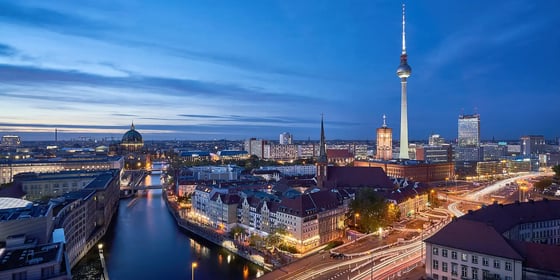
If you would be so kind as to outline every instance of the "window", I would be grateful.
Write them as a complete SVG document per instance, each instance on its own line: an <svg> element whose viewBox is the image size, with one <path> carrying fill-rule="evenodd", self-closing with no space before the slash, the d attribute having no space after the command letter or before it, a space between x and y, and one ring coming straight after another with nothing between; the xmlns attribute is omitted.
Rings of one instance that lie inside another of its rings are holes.
<svg viewBox="0 0 560 280"><path fill-rule="evenodd" d="M448 270L448 266L446 262L442 262L442 270L443 272L447 272Z"/></svg>
<svg viewBox="0 0 560 280"><path fill-rule="evenodd" d="M463 278L467 278L468 276L467 277L468 273L468 267L463 265L461 267L461 277Z"/></svg>
<svg viewBox="0 0 560 280"><path fill-rule="evenodd" d="M474 264L478 264L478 256L472 255L472 263Z"/></svg>
<svg viewBox="0 0 560 280"><path fill-rule="evenodd" d="M438 255L438 248L437 247L433 247L433 255Z"/></svg>
<svg viewBox="0 0 560 280"><path fill-rule="evenodd" d="M451 254L452 259L457 259L457 252L456 251L452 251Z"/></svg>
<svg viewBox="0 0 560 280"><path fill-rule="evenodd" d="M484 257L483 256L482 261L483 266L487 266L489 265L489 261L488 258Z"/></svg>
<svg viewBox="0 0 560 280"><path fill-rule="evenodd" d="M505 262L505 270L510 271L512 270L512 266L511 262Z"/></svg>
<svg viewBox="0 0 560 280"><path fill-rule="evenodd" d="M433 279L435 280L439 280L439 275L434 273L432 276Z"/></svg>
<svg viewBox="0 0 560 280"><path fill-rule="evenodd" d="M482 270L483 274L482 272L483 279L488 279L490 276L490 274L488 270Z"/></svg>
<svg viewBox="0 0 560 280"><path fill-rule="evenodd" d="M433 262L432 266L434 270L438 270L438 261L437 260L433 260Z"/></svg>
<svg viewBox="0 0 560 280"><path fill-rule="evenodd" d="M466 253L462 253L461 256L461 260L465 262L468 261L468 255Z"/></svg>
<svg viewBox="0 0 560 280"><path fill-rule="evenodd" d="M448 280L448 277L446 276L442 276L442 280Z"/></svg>
<svg viewBox="0 0 560 280"><path fill-rule="evenodd" d="M477 280L478 280L478 268L472 267L471 271L472 275L472 279Z"/></svg>
<svg viewBox="0 0 560 280"><path fill-rule="evenodd" d="M512 280L512 277L510 276L505 276L505 280Z"/></svg>
<svg viewBox="0 0 560 280"><path fill-rule="evenodd" d="M500 267L500 261L496 259L495 259L493 263L493 267L499 269Z"/></svg>
<svg viewBox="0 0 560 280"><path fill-rule="evenodd" d="M451 266L451 273L453 276L457 276L458 274L458 264L456 263L452 263Z"/></svg>
<svg viewBox="0 0 560 280"><path fill-rule="evenodd" d="M12 276L12 280L23 280L27 279L27 271L23 271L21 272L13 273Z"/></svg>
<svg viewBox="0 0 560 280"><path fill-rule="evenodd" d="M443 257L447 257L448 255L448 250L446 249L442 249L442 255Z"/></svg>
<svg viewBox="0 0 560 280"><path fill-rule="evenodd" d="M41 270L41 278L46 279L44 278L49 278L55 275L54 270L54 266L50 266L46 267L43 267Z"/></svg>

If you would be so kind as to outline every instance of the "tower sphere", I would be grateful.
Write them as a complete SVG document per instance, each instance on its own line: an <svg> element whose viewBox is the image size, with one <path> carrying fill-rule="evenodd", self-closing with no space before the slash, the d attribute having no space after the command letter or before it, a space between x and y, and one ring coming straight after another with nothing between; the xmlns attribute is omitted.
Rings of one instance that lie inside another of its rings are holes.
<svg viewBox="0 0 560 280"><path fill-rule="evenodd" d="M407 63L405 60L404 64L402 61L401 63L397 69L396 73L399 78L408 78L411 74L411 68Z"/></svg>

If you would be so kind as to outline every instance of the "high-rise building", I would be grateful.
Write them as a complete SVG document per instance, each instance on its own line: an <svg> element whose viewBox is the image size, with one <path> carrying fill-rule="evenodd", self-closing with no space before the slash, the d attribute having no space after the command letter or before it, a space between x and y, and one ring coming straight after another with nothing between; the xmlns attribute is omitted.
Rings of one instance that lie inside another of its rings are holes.
<svg viewBox="0 0 560 280"><path fill-rule="evenodd" d="M407 109L407 79L411 74L411 68L407 62L407 57L405 35L405 6L403 3L402 10L402 50L400 60L400 64L396 72L397 76L401 79L401 116L400 139L400 146L399 159L409 159L408 144L408 132Z"/></svg>
<svg viewBox="0 0 560 280"><path fill-rule="evenodd" d="M290 133L286 132L284 132L280 134L279 139L279 144L282 145L289 145L293 144L293 137Z"/></svg>
<svg viewBox="0 0 560 280"><path fill-rule="evenodd" d="M471 115L460 115L458 121L458 145L455 149L455 161L480 161L482 158L482 154L480 150L480 114L473 114Z"/></svg>
<svg viewBox="0 0 560 280"><path fill-rule="evenodd" d="M522 136L520 140L521 148L521 155L525 157L537 156L539 154L543 153L545 148L545 141L544 136L540 135L525 135L527 136Z"/></svg>
<svg viewBox="0 0 560 280"><path fill-rule="evenodd" d="M480 147L480 114L474 114L472 115L460 115L458 121L458 147Z"/></svg>
<svg viewBox="0 0 560 280"><path fill-rule="evenodd" d="M392 159L392 129L387 126L386 121L386 117L387 116L383 115L383 126L377 129L377 148L376 159L384 160L388 160Z"/></svg>
<svg viewBox="0 0 560 280"><path fill-rule="evenodd" d="M267 142L265 140L253 138L251 138L244 141L244 150L248 152L250 155L254 155L258 157L260 159L264 158L264 149Z"/></svg>

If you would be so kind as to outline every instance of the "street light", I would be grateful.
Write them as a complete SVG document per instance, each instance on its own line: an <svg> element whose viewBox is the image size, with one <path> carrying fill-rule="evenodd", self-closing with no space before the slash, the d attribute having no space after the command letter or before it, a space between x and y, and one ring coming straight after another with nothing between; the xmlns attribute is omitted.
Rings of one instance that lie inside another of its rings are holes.
<svg viewBox="0 0 560 280"><path fill-rule="evenodd" d="M356 228L357 226L357 220L355 220L359 217L359 213L355 213L354 218L354 224Z"/></svg>
<svg viewBox="0 0 560 280"><path fill-rule="evenodd" d="M197 262L192 262L191 267L191 279L194 280L194 271L197 266Z"/></svg>

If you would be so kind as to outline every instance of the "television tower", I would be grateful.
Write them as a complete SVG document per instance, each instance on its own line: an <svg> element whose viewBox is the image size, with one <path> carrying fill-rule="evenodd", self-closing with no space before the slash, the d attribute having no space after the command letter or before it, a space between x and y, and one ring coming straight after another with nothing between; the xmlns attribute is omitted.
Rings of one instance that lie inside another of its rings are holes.
<svg viewBox="0 0 560 280"><path fill-rule="evenodd" d="M407 60L405 28L405 6L403 3L402 8L402 52L400 58L400 64L396 71L397 75L401 80L401 114L400 137L400 148L399 159L409 159L408 148L408 132L407 109L407 79L411 74L411 67L408 65Z"/></svg>

